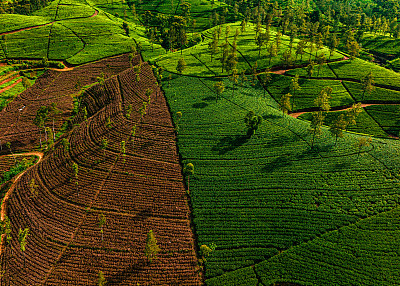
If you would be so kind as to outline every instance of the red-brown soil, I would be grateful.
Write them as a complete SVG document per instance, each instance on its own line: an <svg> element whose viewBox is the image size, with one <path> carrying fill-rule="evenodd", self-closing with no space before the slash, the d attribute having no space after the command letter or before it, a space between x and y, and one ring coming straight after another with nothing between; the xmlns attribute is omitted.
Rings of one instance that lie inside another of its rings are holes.
<svg viewBox="0 0 400 286"><path fill-rule="evenodd" d="M80 66L68 71L59 71L49 70L36 81L35 85L25 91L19 95L0 112L0 140L3 142L10 142L14 151L30 150L35 146L39 146L40 136L40 131L42 134L42 141L45 139L43 130L34 125L33 121L36 115L38 109L42 106L48 106L55 102L57 107L61 112L55 116L51 116L45 126L52 127L54 118L55 132L59 131L63 123L72 115L73 103L73 97L80 93L80 88L87 85L95 83L102 72L109 77L129 68L129 64L128 55L116 56L118 57L109 58L92 63ZM139 55L134 59L134 63L139 62ZM78 81L79 87L75 88ZM0 151L4 154L6 150Z"/></svg>
<svg viewBox="0 0 400 286"><path fill-rule="evenodd" d="M76 119L77 126L65 136L70 141L70 151L65 150L62 144L56 144L55 149L19 178L6 204L7 215L11 218L13 241L4 250L1 257L1 265L5 273L0 281L2 285L97 285L99 271L103 271L109 285L201 285L201 277L198 273L193 234L190 227L189 209L176 146L176 137L167 105L148 64L142 64L140 81L136 82L135 72L129 69L107 80L104 86L96 85L87 91L82 104L87 107L88 119L84 120L83 115L79 114ZM161 249L157 259L150 264L144 255L147 232L152 229ZM17 242L18 228L30 228L25 254L26 259L24 268L24 257ZM146 113L142 118L139 109L148 98L146 91L149 87L153 90ZM30 196L29 183L33 177L40 189L37 197ZM103 242L98 222L99 213L106 216ZM72 166L75 161L79 166L78 178L74 178ZM108 139L108 146L104 151L100 145L103 138ZM130 104L134 108L128 119L125 111ZM121 141L126 141L125 154L121 150ZM136 124L136 135L132 139L131 130ZM112 127L106 127L106 118L111 119ZM27 98L35 97L28 93Z"/></svg>

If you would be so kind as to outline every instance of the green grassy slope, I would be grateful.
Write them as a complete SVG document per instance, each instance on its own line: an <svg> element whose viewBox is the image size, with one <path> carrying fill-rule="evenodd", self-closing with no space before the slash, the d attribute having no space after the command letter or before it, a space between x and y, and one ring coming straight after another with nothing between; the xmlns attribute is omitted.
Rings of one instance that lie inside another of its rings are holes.
<svg viewBox="0 0 400 286"><path fill-rule="evenodd" d="M210 89L215 81L178 76L173 78L170 84L164 82L164 88L173 113L180 111L184 114L179 123L178 144L184 163L194 163L195 173L190 179L194 221L199 245L215 243L217 247L215 251L207 260L205 268L208 285L232 285L222 278L222 282L211 278L233 270L253 265L279 252L314 240L325 233L333 231L379 213L391 210L397 206L399 197L395 182L400 156L377 158L383 153L393 153L398 144L376 140L358 156L358 151L354 145L359 136L348 134L334 146L334 139L324 127L322 138L317 139L316 151L310 151L311 134L307 131L308 123L282 115L276 109L276 102L269 97L264 97L261 88L243 87L233 95L229 89L223 94L225 98L215 102L215 95ZM253 110L265 118L255 137L247 138L243 119L248 110ZM249 280L242 285L253 285L255 276L246 274ZM233 272L232 282L243 274ZM392 161L393 167L386 164L387 160ZM330 254L322 255L327 260ZM283 276L292 280L291 275ZM345 284L325 284L330 285L349 285ZM230 86L226 80L225 86Z"/></svg>
<svg viewBox="0 0 400 286"><path fill-rule="evenodd" d="M41 58L46 57L50 59L65 60L72 64L80 64L131 51L130 47L137 42L141 42L148 55L161 54L156 44L156 51L149 51L150 43L144 37L144 28L133 23L129 24L131 33L128 37L122 27L123 21L100 10L98 12L91 6L72 0L66 0L62 2L55 1L45 8L35 12L35 16L20 16L0 15L0 32L4 32L50 23L49 25L39 27L6 35L2 47L7 58ZM15 20L18 24L8 25Z"/></svg>

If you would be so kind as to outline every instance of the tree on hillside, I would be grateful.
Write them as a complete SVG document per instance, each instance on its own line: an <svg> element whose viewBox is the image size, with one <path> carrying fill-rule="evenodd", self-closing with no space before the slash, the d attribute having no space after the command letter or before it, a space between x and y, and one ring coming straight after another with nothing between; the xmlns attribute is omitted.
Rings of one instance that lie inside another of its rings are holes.
<svg viewBox="0 0 400 286"><path fill-rule="evenodd" d="M276 56L277 56L277 48L275 44L272 43L268 46L267 51L267 55L269 58L269 65L271 65L272 58Z"/></svg>
<svg viewBox="0 0 400 286"><path fill-rule="evenodd" d="M316 48L314 43L312 40L309 44L308 49L309 47L310 56L308 61L311 62L311 58L313 54L313 52L314 52Z"/></svg>
<svg viewBox="0 0 400 286"><path fill-rule="evenodd" d="M375 86L372 84L374 84L374 80L373 75L371 70L366 76L361 79L363 93L362 96L362 100L364 100L365 93L369 94L370 95L372 91L376 90L375 89Z"/></svg>
<svg viewBox="0 0 400 286"><path fill-rule="evenodd" d="M105 75L102 71L101 74L98 78L97 76L97 80L100 85L104 85L105 83Z"/></svg>
<svg viewBox="0 0 400 286"><path fill-rule="evenodd" d="M318 55L318 51L323 48L323 37L321 33L318 33L315 40L315 49L316 53L315 55L315 59L317 59Z"/></svg>
<svg viewBox="0 0 400 286"><path fill-rule="evenodd" d="M291 79L291 85L290 87L291 91L293 94L292 111L294 108L294 104L295 106L294 100L297 91L301 90L301 86L299 84L299 76L297 73L294 78Z"/></svg>
<svg viewBox="0 0 400 286"><path fill-rule="evenodd" d="M186 68L186 63L184 59L185 58L180 58L178 61L178 63L176 69L181 75L182 73Z"/></svg>
<svg viewBox="0 0 400 286"><path fill-rule="evenodd" d="M219 82L214 83L214 88L216 95L216 103L223 92L224 92L225 88L223 81L219 81Z"/></svg>
<svg viewBox="0 0 400 286"><path fill-rule="evenodd" d="M335 33L332 33L330 39L330 41L328 43L330 52L329 59L330 61L330 59L334 53L339 44L339 41Z"/></svg>
<svg viewBox="0 0 400 286"><path fill-rule="evenodd" d="M24 257L24 269L25 267L25 253L27 241L28 236L30 235L29 232L29 228L25 228L23 231L20 227L19 229L18 238L19 245L20 243L20 248L23 253Z"/></svg>
<svg viewBox="0 0 400 286"><path fill-rule="evenodd" d="M98 215L99 225L101 233L101 239L103 242L103 227L106 222L106 217L105 215L101 213L101 214Z"/></svg>
<svg viewBox="0 0 400 286"><path fill-rule="evenodd" d="M263 94L265 98L266 91L266 87L268 83L272 80L272 77L269 69L267 69L264 74L260 75L262 85L263 89Z"/></svg>
<svg viewBox="0 0 400 286"><path fill-rule="evenodd" d="M318 107L323 111L329 111L331 107L329 102L331 91L332 89L329 87L324 87L320 92L318 96L314 99L314 104Z"/></svg>
<svg viewBox="0 0 400 286"><path fill-rule="evenodd" d="M37 197L38 194L38 190L37 190L39 186L35 184L35 180L33 177L30 181L29 186L30 192L31 190L32 197Z"/></svg>
<svg viewBox="0 0 400 286"><path fill-rule="evenodd" d="M230 77L229 75L229 78L232 83L232 97L234 94L235 88L235 84L239 83L238 82L239 74L238 76L238 71L236 68L232 70L232 73Z"/></svg>
<svg viewBox="0 0 400 286"><path fill-rule="evenodd" d="M22 80L22 84L24 88L24 89L28 89L31 85L31 83L28 78L24 76Z"/></svg>
<svg viewBox="0 0 400 286"><path fill-rule="evenodd" d="M11 143L10 142L6 142L5 147L6 145L7 150L8 148L9 150L12 155L14 160L14 164L17 165L17 162L16 157L12 151L11 147Z"/></svg>
<svg viewBox="0 0 400 286"><path fill-rule="evenodd" d="M306 69L308 78L311 78L314 72L314 65L315 65L313 61L312 61L307 65Z"/></svg>
<svg viewBox="0 0 400 286"><path fill-rule="evenodd" d="M125 141L121 141L121 151L123 158L123 162L124 164L126 160L125 156L126 158L126 143Z"/></svg>
<svg viewBox="0 0 400 286"><path fill-rule="evenodd" d="M104 154L103 155L105 156L107 145L108 147L108 140L106 138L102 138L101 145L100 144L102 151L103 149Z"/></svg>
<svg viewBox="0 0 400 286"><path fill-rule="evenodd" d="M206 257L207 257L215 250L216 246L214 243L211 243L210 246L208 246L204 244L200 246L200 254L202 257L202 262L206 261Z"/></svg>
<svg viewBox="0 0 400 286"><path fill-rule="evenodd" d="M279 51L281 42L282 42L281 37L282 37L282 33L280 32L278 32L275 37L275 43L277 50L278 51Z"/></svg>
<svg viewBox="0 0 400 286"><path fill-rule="evenodd" d="M330 127L329 132L330 130L331 135L335 137L335 146L337 143L338 138L344 138L343 131L345 131L347 126L347 122L345 119L345 118L344 114L340 114L333 122Z"/></svg>
<svg viewBox="0 0 400 286"><path fill-rule="evenodd" d="M292 55L289 49L287 49L282 55L282 60L284 63L286 69L291 63L292 59Z"/></svg>
<svg viewBox="0 0 400 286"><path fill-rule="evenodd" d="M221 47L222 47L222 54L220 59L222 70L223 73L224 69L226 69L226 65L229 53L229 48L228 50L229 44L227 43L223 43Z"/></svg>
<svg viewBox="0 0 400 286"><path fill-rule="evenodd" d="M64 150L64 151L68 153L70 149L70 145L69 141L65 138L62 139L62 143Z"/></svg>
<svg viewBox="0 0 400 286"><path fill-rule="evenodd" d="M157 259L157 253L161 250L157 244L157 241L152 230L150 230L147 235L145 251L145 255L149 261L151 263L153 259Z"/></svg>
<svg viewBox="0 0 400 286"><path fill-rule="evenodd" d="M325 63L326 59L324 54L319 54L316 58L316 62L318 65L318 71L317 76L319 76L320 72L320 70Z"/></svg>
<svg viewBox="0 0 400 286"><path fill-rule="evenodd" d="M103 271L99 271L98 286L105 286L107 283L106 279L105 279Z"/></svg>
<svg viewBox="0 0 400 286"><path fill-rule="evenodd" d="M247 22L246 24L246 20L244 17L240 25L241 27L241 31L243 34L246 30Z"/></svg>
<svg viewBox="0 0 400 286"><path fill-rule="evenodd" d="M49 108L45 106L41 106L37 111L36 115L33 121L34 125L35 125L39 128L40 132L40 145L42 149L42 143L41 134L42 127L45 131L45 122L47 121L49 113ZM46 134L46 142L47 140L47 132Z"/></svg>
<svg viewBox="0 0 400 286"><path fill-rule="evenodd" d="M187 184L188 182L188 192L190 192L190 176L194 174L194 165L191 163L187 163L189 164L186 164L183 170L183 172L186 176L187 174L188 179Z"/></svg>
<svg viewBox="0 0 400 286"><path fill-rule="evenodd" d="M359 158L361 150L364 147L368 147L372 141L372 139L370 136L369 138L365 137L360 137L356 143L355 144L355 145L358 149L358 154L357 159Z"/></svg>
<svg viewBox="0 0 400 286"><path fill-rule="evenodd" d="M353 104L351 108L350 109L346 111L346 117L345 115L346 124L347 126L356 125L356 119L358 116L358 114L362 112L361 103L356 103L358 104Z"/></svg>
<svg viewBox="0 0 400 286"><path fill-rule="evenodd" d="M129 37L130 30L129 29L128 23L124 21L122 25L122 29L123 28L125 32L127 37Z"/></svg>
<svg viewBox="0 0 400 286"><path fill-rule="evenodd" d="M350 59L353 60L359 55L361 48L357 41L353 40L347 44L347 48L350 55Z"/></svg>
<svg viewBox="0 0 400 286"><path fill-rule="evenodd" d="M54 148L54 138L53 140L54 136L52 130L50 127L46 127L46 131L49 136L47 144L47 150L53 150Z"/></svg>
<svg viewBox="0 0 400 286"><path fill-rule="evenodd" d="M73 174L75 179L75 183L77 191L77 195L79 196L78 184L79 184L78 180L78 176L79 168L78 164L74 162L72 165Z"/></svg>
<svg viewBox="0 0 400 286"><path fill-rule="evenodd" d="M182 112L178 111L177 113L176 111L176 125L175 130L178 131L179 131L179 123L182 117Z"/></svg>
<svg viewBox="0 0 400 286"><path fill-rule="evenodd" d="M258 115L256 115L253 111L249 111L246 115L244 119L245 124L248 129L247 133L248 137L250 137L255 134L259 126L261 125L262 121L262 117Z"/></svg>
<svg viewBox="0 0 400 286"><path fill-rule="evenodd" d="M113 126L114 124L113 120L112 122L110 117L107 117L106 120L105 124L106 128L111 129Z"/></svg>
<svg viewBox="0 0 400 286"><path fill-rule="evenodd" d="M322 111L312 112L312 119L310 123L309 133L310 131L312 134L311 150L312 148L313 150L315 140L315 136L319 136L322 132L322 128L323 122L325 117Z"/></svg>
<svg viewBox="0 0 400 286"><path fill-rule="evenodd" d="M218 53L218 42L217 33L215 29L212 34L212 40L209 44L208 47L210 51L211 61L211 63L213 59L213 55L214 55Z"/></svg>
<svg viewBox="0 0 400 286"><path fill-rule="evenodd" d="M295 62L297 60L297 56L300 55L301 59L300 57L300 62L302 62L302 58L305 53L305 42L302 40L300 40L297 45L295 53L296 54L295 58Z"/></svg>
<svg viewBox="0 0 400 286"><path fill-rule="evenodd" d="M292 97L293 96L289 93L283 95L282 96L279 102L279 108L282 110L283 114L283 115L288 114L288 112L292 110L292 106L290 102L290 97Z"/></svg>
<svg viewBox="0 0 400 286"><path fill-rule="evenodd" d="M266 33L259 33L257 36L256 34L255 43L257 45L258 49L258 56L259 58L261 54L261 50L265 43L267 38L266 35Z"/></svg>
<svg viewBox="0 0 400 286"><path fill-rule="evenodd" d="M11 227L11 223L7 215L6 214L4 220L0 221L0 232L1 234L5 234L6 244L6 246L10 243L12 238L11 234L12 230Z"/></svg>

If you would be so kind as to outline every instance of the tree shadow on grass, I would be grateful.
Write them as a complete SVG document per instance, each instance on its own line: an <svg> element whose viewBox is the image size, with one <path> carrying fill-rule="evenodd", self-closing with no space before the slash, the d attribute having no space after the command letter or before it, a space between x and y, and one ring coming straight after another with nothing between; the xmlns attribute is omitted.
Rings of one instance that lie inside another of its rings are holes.
<svg viewBox="0 0 400 286"><path fill-rule="evenodd" d="M121 271L114 274L110 276L107 280L108 280L107 285L120 285L125 282L129 281L130 277L134 276L136 277L140 276L140 271L142 271L148 264L147 259L143 258L137 261L131 265L127 267Z"/></svg>
<svg viewBox="0 0 400 286"><path fill-rule="evenodd" d="M216 96L211 96L207 97L202 99L204 101L215 101Z"/></svg>
<svg viewBox="0 0 400 286"><path fill-rule="evenodd" d="M262 172L271 173L279 169L284 168L293 164L292 163L286 156L276 157L272 162L266 164L262 169Z"/></svg>
<svg viewBox="0 0 400 286"><path fill-rule="evenodd" d="M196 108L200 109L204 108L208 106L208 103L202 102L198 102L200 103L195 103L191 106L194 108Z"/></svg>
<svg viewBox="0 0 400 286"><path fill-rule="evenodd" d="M246 143L250 138L248 135L239 135L235 136L227 136L221 139L216 146L212 148L212 151L218 151L219 155L223 155L230 151L232 151Z"/></svg>

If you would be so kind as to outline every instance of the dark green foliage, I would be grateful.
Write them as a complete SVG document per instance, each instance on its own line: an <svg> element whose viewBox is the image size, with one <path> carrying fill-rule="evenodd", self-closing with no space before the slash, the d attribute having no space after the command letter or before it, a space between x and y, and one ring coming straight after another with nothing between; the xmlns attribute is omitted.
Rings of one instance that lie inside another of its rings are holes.
<svg viewBox="0 0 400 286"><path fill-rule="evenodd" d="M251 136L255 134L259 126L261 125L262 121L262 117L258 115L256 115L253 111L249 111L246 115L244 119L244 121L248 129L247 135L250 137Z"/></svg>
<svg viewBox="0 0 400 286"><path fill-rule="evenodd" d="M31 166L34 164L34 160L32 158L31 160L23 159L14 166L9 170L3 173L1 177L0 184L2 184L8 181Z"/></svg>

